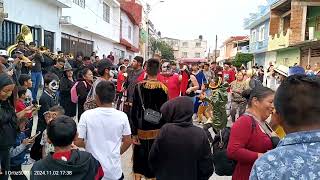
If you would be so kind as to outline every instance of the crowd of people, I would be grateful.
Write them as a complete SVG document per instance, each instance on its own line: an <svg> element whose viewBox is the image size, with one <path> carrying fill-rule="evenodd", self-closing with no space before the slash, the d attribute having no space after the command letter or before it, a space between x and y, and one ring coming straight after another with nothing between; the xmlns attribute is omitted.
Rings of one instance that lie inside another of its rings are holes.
<svg viewBox="0 0 320 180"><path fill-rule="evenodd" d="M286 69L275 67L271 63L267 70L256 65L249 70L244 66L237 68L227 61L222 67L215 63L194 63L190 64L155 58L144 61L143 57L137 56L132 60L122 59L116 64L112 51L108 56L101 59L93 52L90 57L78 53L75 58L60 52L60 56L54 59L38 49L33 42L27 45L20 40L17 47L10 58L5 51L0 51L0 148L1 173L0 179L27 179L21 168L24 163L28 163L27 153L35 161L30 172L31 179L76 179L108 179L117 180L125 179L121 166L121 156L133 145L133 176L134 180L147 179L186 180L209 179L214 172L214 166L220 166L212 158L218 156L213 150L218 142L218 147L224 150L224 156L233 162L233 167L224 167L232 172L232 178L236 180L259 179L285 179L318 178L319 164L318 151L319 143L320 91L319 65L305 69L296 65ZM222 132L229 131L226 143L222 145ZM231 131L227 126L229 118L232 123ZM36 124L33 119L37 113L38 119ZM218 138L212 137L211 128ZM36 125L36 134L31 132Z"/></svg>

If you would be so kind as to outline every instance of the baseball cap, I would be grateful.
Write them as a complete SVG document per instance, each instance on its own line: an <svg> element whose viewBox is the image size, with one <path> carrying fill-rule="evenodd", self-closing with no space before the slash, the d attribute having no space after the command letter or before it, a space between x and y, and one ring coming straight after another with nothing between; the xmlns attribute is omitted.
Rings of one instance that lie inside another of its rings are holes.
<svg viewBox="0 0 320 180"><path fill-rule="evenodd" d="M0 50L0 56L7 57L8 57L7 51L5 50Z"/></svg>

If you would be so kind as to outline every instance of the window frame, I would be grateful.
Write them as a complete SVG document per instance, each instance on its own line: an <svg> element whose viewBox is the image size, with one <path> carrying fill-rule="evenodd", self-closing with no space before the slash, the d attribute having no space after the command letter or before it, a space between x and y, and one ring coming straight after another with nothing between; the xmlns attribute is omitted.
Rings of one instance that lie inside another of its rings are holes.
<svg viewBox="0 0 320 180"><path fill-rule="evenodd" d="M200 58L201 57L201 53L197 52L195 54L195 58Z"/></svg>
<svg viewBox="0 0 320 180"><path fill-rule="evenodd" d="M201 42L196 42L195 48L196 47L198 48L201 47Z"/></svg>
<svg viewBox="0 0 320 180"><path fill-rule="evenodd" d="M188 47L188 42L183 42L182 45L184 47Z"/></svg>
<svg viewBox="0 0 320 180"><path fill-rule="evenodd" d="M188 52L182 52L182 56L185 58L188 57Z"/></svg>
<svg viewBox="0 0 320 180"><path fill-rule="evenodd" d="M265 35L265 26L264 25L259 27L259 32L258 41L261 42L265 40L264 33ZM263 29L263 34L262 32Z"/></svg>
<svg viewBox="0 0 320 180"><path fill-rule="evenodd" d="M132 28L129 24L128 26L128 39L131 40L132 40Z"/></svg>
<svg viewBox="0 0 320 180"><path fill-rule="evenodd" d="M86 4L85 0L73 0L73 3L83 8L87 7L86 6Z"/></svg>
<svg viewBox="0 0 320 180"><path fill-rule="evenodd" d="M256 36L257 36L256 32L257 34L257 30L255 28L253 31L252 29L251 36L251 40L252 42L256 42L257 40Z"/></svg>
<svg viewBox="0 0 320 180"><path fill-rule="evenodd" d="M110 24L111 14L111 7L105 2L103 2L103 20L106 22Z"/></svg>

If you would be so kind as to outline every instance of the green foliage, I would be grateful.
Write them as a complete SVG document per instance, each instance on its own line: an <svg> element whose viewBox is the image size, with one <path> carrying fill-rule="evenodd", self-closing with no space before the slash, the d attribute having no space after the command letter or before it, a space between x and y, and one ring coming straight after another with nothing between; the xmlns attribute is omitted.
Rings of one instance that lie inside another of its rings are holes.
<svg viewBox="0 0 320 180"><path fill-rule="evenodd" d="M241 67L242 64L247 65L248 62L253 61L254 57L253 54L247 53L237 53L236 57L235 58L233 62L232 60L232 64L236 67Z"/></svg>
<svg viewBox="0 0 320 180"><path fill-rule="evenodd" d="M153 53L154 54L158 51L162 52L161 53L161 58L164 59L172 60L174 59L174 55L172 47L168 44L166 42L153 39L150 39L151 46L151 50Z"/></svg>

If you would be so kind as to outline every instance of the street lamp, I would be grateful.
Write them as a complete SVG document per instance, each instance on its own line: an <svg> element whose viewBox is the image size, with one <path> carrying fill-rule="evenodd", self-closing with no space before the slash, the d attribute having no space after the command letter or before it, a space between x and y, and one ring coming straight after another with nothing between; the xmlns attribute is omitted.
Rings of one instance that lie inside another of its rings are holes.
<svg viewBox="0 0 320 180"><path fill-rule="evenodd" d="M158 0L158 1L154 3L151 5L148 3L146 3L146 8L147 6L146 13L146 17L147 33L146 46L145 50L146 48L145 55L145 59L148 59L149 57L149 14L152 10L152 6L153 7L160 3L164 3L166 1L162 0Z"/></svg>

